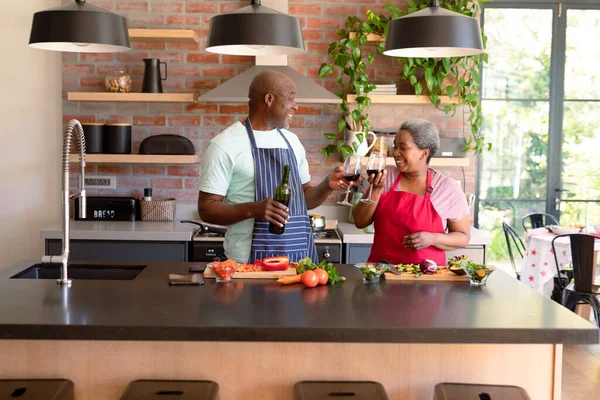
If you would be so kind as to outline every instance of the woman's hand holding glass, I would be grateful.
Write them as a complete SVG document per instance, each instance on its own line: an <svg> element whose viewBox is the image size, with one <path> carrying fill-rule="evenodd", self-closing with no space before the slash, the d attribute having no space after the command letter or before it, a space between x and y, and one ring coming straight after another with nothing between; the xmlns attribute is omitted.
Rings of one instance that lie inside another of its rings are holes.
<svg viewBox="0 0 600 400"><path fill-rule="evenodd" d="M376 201L372 201L372 192L374 184L372 182L378 178L380 174L383 175L386 163L386 155L376 152L371 154L367 162L366 169L369 181L371 184L369 192L369 195L367 199L361 199L360 201L365 203L376 204ZM385 180L384 180L380 178L377 182L381 181L382 185Z"/></svg>

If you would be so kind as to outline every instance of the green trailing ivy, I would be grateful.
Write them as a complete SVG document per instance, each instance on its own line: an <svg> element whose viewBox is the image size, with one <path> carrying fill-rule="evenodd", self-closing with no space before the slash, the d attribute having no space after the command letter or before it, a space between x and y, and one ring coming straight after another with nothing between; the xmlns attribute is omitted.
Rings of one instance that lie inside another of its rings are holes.
<svg viewBox="0 0 600 400"><path fill-rule="evenodd" d="M337 72L336 80L343 88L335 92L342 101L340 108L342 115L338 125L339 132L343 134L348 124L347 119L357 126L365 134L369 131L368 109L372 103L368 95L376 86L368 81L367 66L374 61L375 55L367 44L368 34L376 34L386 38L389 21L404 15L426 8L430 1L421 2L418 6L413 0L408 0L408 10L402 10L391 4L385 4L386 15L368 10L364 21L355 16L349 16L344 28L336 32L341 38L331 43L327 51L333 62L321 64L319 76L324 77ZM459 105L463 106L463 119L468 121L469 132L464 132L465 142L465 150L480 154L484 149L491 150L491 143L487 143L481 133L482 115L479 100L480 88L480 70L482 63L487 62L487 53L480 56L441 58L396 58L397 62L403 67L399 71L399 76L410 83L416 96L426 93L433 105L447 114L455 114ZM440 0L440 6L461 14L473 17L478 16L481 7L487 0L476 2L469 0ZM340 134L328 133L324 136L334 143L323 148L323 153L327 158L333 153L339 152L344 157L357 151L359 143L345 146ZM356 108L350 111L346 97L349 94L356 94ZM457 99L459 103L441 105L441 96L446 96ZM382 54L384 49L383 41L376 46L377 53ZM454 84L444 84L448 77L453 77ZM424 82L416 77L423 70ZM364 139L364 135L356 135L360 143ZM484 49L486 44L486 36L482 34Z"/></svg>

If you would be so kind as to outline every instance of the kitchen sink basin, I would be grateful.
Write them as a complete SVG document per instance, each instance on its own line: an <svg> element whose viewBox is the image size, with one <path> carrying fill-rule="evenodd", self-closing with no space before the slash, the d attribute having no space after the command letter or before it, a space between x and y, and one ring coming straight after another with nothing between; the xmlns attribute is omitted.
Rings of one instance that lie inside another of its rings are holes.
<svg viewBox="0 0 600 400"><path fill-rule="evenodd" d="M70 279L79 280L133 280L147 265L102 265L80 264L70 264L68 268L68 275ZM36 264L11 277L11 279L59 279L61 276L61 264Z"/></svg>

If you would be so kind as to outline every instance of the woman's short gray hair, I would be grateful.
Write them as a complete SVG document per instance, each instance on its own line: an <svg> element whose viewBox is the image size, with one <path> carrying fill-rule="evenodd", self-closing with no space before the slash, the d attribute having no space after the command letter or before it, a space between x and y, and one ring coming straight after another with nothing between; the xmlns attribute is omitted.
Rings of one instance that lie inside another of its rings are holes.
<svg viewBox="0 0 600 400"><path fill-rule="evenodd" d="M437 152L440 145L439 132L435 125L431 122L427 120L419 118L413 118L406 121L401 125L400 130L404 130L410 133L417 147L422 150L427 149L431 150L427 159L427 163L428 165L430 160Z"/></svg>

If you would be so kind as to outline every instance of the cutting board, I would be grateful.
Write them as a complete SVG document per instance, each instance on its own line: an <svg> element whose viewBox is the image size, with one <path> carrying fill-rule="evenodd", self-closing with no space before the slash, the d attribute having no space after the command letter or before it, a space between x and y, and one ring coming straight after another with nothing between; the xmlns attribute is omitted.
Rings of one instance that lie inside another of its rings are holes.
<svg viewBox="0 0 600 400"><path fill-rule="evenodd" d="M401 275L397 275L390 273L385 273L385 279L389 280L406 281L420 281L424 282L435 281L447 281L466 282L470 281L467 275L459 276L448 270L444 270L443 273L430 275L422 274L420 277L416 278L414 274L402 273Z"/></svg>
<svg viewBox="0 0 600 400"><path fill-rule="evenodd" d="M296 275L296 268L289 268L285 271L271 271L249 272L236 272L231 278L238 279L278 279L285 276L291 276ZM204 272L204 278L212 279L216 278L211 268L207 268Z"/></svg>

